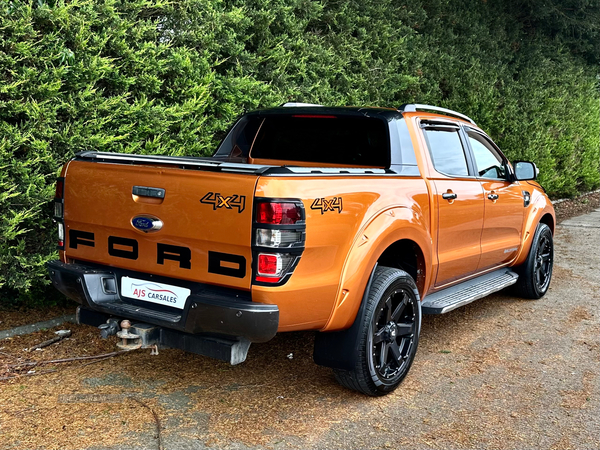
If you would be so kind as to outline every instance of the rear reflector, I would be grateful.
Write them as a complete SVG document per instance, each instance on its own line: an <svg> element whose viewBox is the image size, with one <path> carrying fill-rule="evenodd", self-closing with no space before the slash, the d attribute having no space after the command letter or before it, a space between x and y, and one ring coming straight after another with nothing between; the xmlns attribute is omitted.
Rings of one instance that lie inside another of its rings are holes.
<svg viewBox="0 0 600 450"><path fill-rule="evenodd" d="M278 283L281 279L282 278L276 277L268 277L256 276L255 279L255 281L265 283Z"/></svg>
<svg viewBox="0 0 600 450"><path fill-rule="evenodd" d="M294 224L302 219L301 209L297 204L292 203L261 202L257 204L256 215L256 222L261 224L284 225L289 225Z"/></svg>

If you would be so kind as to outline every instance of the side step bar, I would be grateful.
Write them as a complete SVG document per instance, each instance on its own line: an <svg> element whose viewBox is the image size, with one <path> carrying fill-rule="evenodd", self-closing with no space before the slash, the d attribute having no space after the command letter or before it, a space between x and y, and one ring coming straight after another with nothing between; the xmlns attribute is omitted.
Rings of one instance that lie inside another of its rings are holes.
<svg viewBox="0 0 600 450"><path fill-rule="evenodd" d="M422 304L422 312L425 314L442 314L450 311L501 290L511 285L515 284L518 278L518 274L509 269L501 269L436 292L432 294L427 295Z"/></svg>

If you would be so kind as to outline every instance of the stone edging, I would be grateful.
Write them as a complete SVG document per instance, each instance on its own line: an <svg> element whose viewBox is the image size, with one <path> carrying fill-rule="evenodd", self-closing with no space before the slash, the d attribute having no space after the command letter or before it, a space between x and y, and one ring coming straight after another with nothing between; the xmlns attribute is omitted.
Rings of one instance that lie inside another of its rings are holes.
<svg viewBox="0 0 600 450"><path fill-rule="evenodd" d="M598 190L588 192L580 195L576 197L572 198L568 198L558 199L550 202L554 205L559 204L566 201L571 200L572 200L590 195L590 194L599 193L600 193L600 189L596 189Z"/></svg>

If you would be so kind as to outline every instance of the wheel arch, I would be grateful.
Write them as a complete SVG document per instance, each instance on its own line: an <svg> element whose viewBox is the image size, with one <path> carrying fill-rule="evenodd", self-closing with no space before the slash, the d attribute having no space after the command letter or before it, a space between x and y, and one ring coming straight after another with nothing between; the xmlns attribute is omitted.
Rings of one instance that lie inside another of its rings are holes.
<svg viewBox="0 0 600 450"><path fill-rule="evenodd" d="M403 207L395 207L380 213L357 234L350 251L341 274L337 298L327 324L319 331L335 331L350 327L356 318L367 284L376 264L399 268L417 277L416 281L421 297L430 283L431 271L426 269L432 266L432 242L427 221L412 209ZM407 249L411 249L412 254L402 255Z"/></svg>
<svg viewBox="0 0 600 450"><path fill-rule="evenodd" d="M391 267L400 269L408 273L415 281L421 297L423 297L425 286L425 280L428 272L423 252L421 248L416 242L411 239L404 238L393 243L386 248L377 260L379 266Z"/></svg>
<svg viewBox="0 0 600 450"><path fill-rule="evenodd" d="M522 231L522 238L521 249L511 266L519 266L525 261L530 250L535 232L539 223L543 223L549 226L553 235L554 235L556 221L554 208L551 202L547 196L536 190L532 192L532 200L530 205L524 218L524 223Z"/></svg>
<svg viewBox="0 0 600 450"><path fill-rule="evenodd" d="M553 215L549 213L546 213L541 217L539 222L548 225L548 226L554 236L555 228L555 223Z"/></svg>

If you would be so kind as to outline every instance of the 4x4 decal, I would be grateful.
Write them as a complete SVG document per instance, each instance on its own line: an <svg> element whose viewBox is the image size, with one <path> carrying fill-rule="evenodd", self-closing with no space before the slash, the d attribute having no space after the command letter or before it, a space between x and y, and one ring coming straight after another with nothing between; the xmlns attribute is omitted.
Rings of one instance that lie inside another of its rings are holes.
<svg viewBox="0 0 600 450"><path fill-rule="evenodd" d="M245 209L246 198L245 196L235 195L227 196L223 196L219 193L208 192L199 201L204 204L211 204L214 210L222 208L231 209L237 209L239 214Z"/></svg>
<svg viewBox="0 0 600 450"><path fill-rule="evenodd" d="M343 208L342 201L342 197L333 197L332 199L320 198L315 199L311 205L311 209L316 210L320 210L322 214L329 211L338 211L338 213L341 213Z"/></svg>

